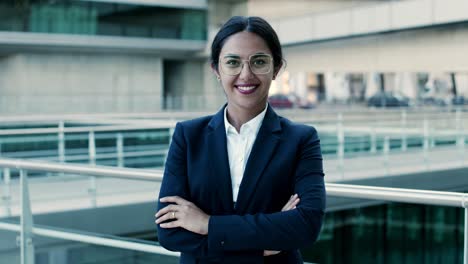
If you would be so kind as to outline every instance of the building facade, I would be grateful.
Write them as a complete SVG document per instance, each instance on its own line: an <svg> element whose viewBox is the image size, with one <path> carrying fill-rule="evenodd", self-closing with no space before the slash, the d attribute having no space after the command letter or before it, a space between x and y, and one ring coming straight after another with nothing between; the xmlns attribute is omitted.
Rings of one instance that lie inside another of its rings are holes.
<svg viewBox="0 0 468 264"><path fill-rule="evenodd" d="M208 3L203 0L181 1L61 1L20 0L0 3L0 114L72 113L133 112L152 112L167 109L198 108L205 105L210 96L206 96L206 49L210 17Z"/></svg>

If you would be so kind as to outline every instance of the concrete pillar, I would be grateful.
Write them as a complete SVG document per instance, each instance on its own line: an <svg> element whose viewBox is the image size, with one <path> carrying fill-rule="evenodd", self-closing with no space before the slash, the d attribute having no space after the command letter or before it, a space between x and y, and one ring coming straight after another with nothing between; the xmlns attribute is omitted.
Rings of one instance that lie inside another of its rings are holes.
<svg viewBox="0 0 468 264"><path fill-rule="evenodd" d="M368 99L380 90L379 88L378 79L378 74L375 72L368 72L366 75L366 83L365 98Z"/></svg>

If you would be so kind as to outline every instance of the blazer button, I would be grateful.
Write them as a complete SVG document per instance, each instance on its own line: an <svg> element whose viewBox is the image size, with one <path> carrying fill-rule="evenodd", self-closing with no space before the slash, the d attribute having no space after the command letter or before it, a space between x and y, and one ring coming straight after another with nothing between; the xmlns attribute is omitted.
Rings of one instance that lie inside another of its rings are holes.
<svg viewBox="0 0 468 264"><path fill-rule="evenodd" d="M226 243L223 241L222 240L220 244L223 245Z"/></svg>

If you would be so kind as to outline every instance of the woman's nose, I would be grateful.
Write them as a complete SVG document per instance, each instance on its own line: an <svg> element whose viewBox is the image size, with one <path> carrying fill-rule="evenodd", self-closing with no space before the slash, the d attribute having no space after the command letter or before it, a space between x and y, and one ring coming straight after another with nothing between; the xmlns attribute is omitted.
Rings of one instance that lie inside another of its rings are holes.
<svg viewBox="0 0 468 264"><path fill-rule="evenodd" d="M244 62L242 66L241 73L240 71L239 78L244 79L250 79L253 74L250 68L250 66L248 62Z"/></svg>

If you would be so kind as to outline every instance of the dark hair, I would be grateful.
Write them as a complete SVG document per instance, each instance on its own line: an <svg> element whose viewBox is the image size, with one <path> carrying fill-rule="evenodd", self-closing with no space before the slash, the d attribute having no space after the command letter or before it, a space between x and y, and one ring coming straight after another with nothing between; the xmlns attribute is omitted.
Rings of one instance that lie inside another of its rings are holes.
<svg viewBox="0 0 468 264"><path fill-rule="evenodd" d="M229 37L239 32L245 31L254 33L260 37L265 41L273 55L274 68L276 72L281 67L283 59L282 50L277 34L268 22L262 18L253 16L249 17L239 16L234 16L227 21L221 28L216 35L212 43L211 50L211 64L217 71L219 62L219 56L222 48Z"/></svg>

